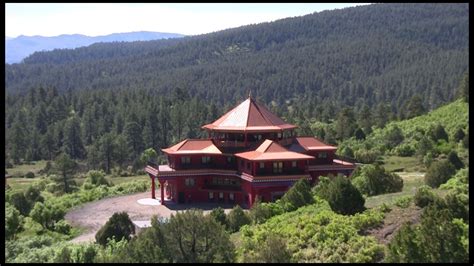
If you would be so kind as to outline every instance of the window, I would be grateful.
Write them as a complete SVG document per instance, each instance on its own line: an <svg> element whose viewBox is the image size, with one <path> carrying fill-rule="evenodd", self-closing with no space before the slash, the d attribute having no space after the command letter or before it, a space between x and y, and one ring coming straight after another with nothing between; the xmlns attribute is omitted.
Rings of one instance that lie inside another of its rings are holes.
<svg viewBox="0 0 474 266"><path fill-rule="evenodd" d="M261 136L260 134L256 136L257 140L261 140L262 138L262 134Z"/></svg>
<svg viewBox="0 0 474 266"><path fill-rule="evenodd" d="M265 165L264 162L260 162L259 164L259 168L262 169L264 169Z"/></svg>
<svg viewBox="0 0 474 266"><path fill-rule="evenodd" d="M250 162L247 162L247 169L251 169L251 165Z"/></svg>
<svg viewBox="0 0 474 266"><path fill-rule="evenodd" d="M327 153L325 152L322 152L318 153L318 158L327 158Z"/></svg>
<svg viewBox="0 0 474 266"><path fill-rule="evenodd" d="M224 181L224 185L229 185L230 183L230 182L229 178L225 178Z"/></svg>
<svg viewBox="0 0 474 266"><path fill-rule="evenodd" d="M209 192L209 198L210 200L214 199L214 193L213 192Z"/></svg>
<svg viewBox="0 0 474 266"><path fill-rule="evenodd" d="M186 156L182 157L181 158L181 164L190 164L190 157Z"/></svg>
<svg viewBox="0 0 474 266"><path fill-rule="evenodd" d="M234 200L234 193L229 193L229 200L232 201Z"/></svg>
<svg viewBox="0 0 474 266"><path fill-rule="evenodd" d="M281 132L278 132L277 136L280 140L282 136Z"/></svg>
<svg viewBox="0 0 474 266"><path fill-rule="evenodd" d="M242 160L240 160L240 166L243 167L244 165L244 161Z"/></svg>
<svg viewBox="0 0 474 266"><path fill-rule="evenodd" d="M210 163L210 156L203 156L202 159L202 164L206 164Z"/></svg>
<svg viewBox="0 0 474 266"><path fill-rule="evenodd" d="M194 178L186 178L185 181L185 185L188 187L193 187L195 183L195 182Z"/></svg>
<svg viewBox="0 0 474 266"><path fill-rule="evenodd" d="M228 156L227 158L227 162L230 163L232 163L232 157Z"/></svg>
<svg viewBox="0 0 474 266"><path fill-rule="evenodd" d="M282 173L283 166L283 162L273 162L273 173Z"/></svg>
<svg viewBox="0 0 474 266"><path fill-rule="evenodd" d="M218 178L217 177L213 177L212 182L213 185L217 185L218 183Z"/></svg>
<svg viewBox="0 0 474 266"><path fill-rule="evenodd" d="M219 192L219 199L223 199L224 197L224 196L223 192Z"/></svg>
<svg viewBox="0 0 474 266"><path fill-rule="evenodd" d="M296 161L292 161L292 167L295 168L297 167L297 162Z"/></svg>

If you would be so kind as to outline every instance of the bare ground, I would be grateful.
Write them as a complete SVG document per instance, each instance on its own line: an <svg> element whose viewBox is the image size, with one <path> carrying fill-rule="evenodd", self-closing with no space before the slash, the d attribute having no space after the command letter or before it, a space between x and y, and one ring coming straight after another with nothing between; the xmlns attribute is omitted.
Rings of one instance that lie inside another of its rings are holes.
<svg viewBox="0 0 474 266"><path fill-rule="evenodd" d="M421 217L422 209L416 206L412 203L409 207L404 209L392 205L392 210L386 214L383 224L379 227L374 229L369 230L367 233L375 237L381 245L382 244L387 245L405 222L407 222L413 225L419 223Z"/></svg>
<svg viewBox="0 0 474 266"><path fill-rule="evenodd" d="M231 205L220 205L208 203L196 204L183 204L165 203L169 205L150 206L138 204L137 200L151 197L149 192L135 194L108 198L86 204L71 210L66 214L65 218L72 226L83 228L86 232L70 241L74 243L83 242L91 242L95 241L95 234L108 220L115 212L127 212L132 221L137 221L150 220L153 215L158 215L162 217L168 217L177 211L193 208L203 209L205 213L209 212L215 207L220 206L224 208L227 213L233 206Z"/></svg>

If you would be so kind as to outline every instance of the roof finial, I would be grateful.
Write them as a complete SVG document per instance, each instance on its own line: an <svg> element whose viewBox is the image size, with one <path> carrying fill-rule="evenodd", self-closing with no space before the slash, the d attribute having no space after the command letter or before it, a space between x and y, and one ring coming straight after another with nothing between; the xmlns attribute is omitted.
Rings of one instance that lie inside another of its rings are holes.
<svg viewBox="0 0 474 266"><path fill-rule="evenodd" d="M249 90L249 94L248 97L251 98L251 90Z"/></svg>

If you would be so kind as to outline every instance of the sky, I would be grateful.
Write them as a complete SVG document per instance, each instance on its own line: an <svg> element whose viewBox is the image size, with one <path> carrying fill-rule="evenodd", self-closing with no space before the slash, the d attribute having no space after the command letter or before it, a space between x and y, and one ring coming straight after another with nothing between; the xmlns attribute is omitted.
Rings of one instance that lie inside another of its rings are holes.
<svg viewBox="0 0 474 266"><path fill-rule="evenodd" d="M9 37L41 35L42 36L55 36L63 34L82 34L90 36L96 36L122 32L145 31L176 33L188 35L197 35L255 23L268 22L287 17L300 16L317 12L361 5L366 4L350 3L224 3L218 4L206 3L98 3L5 3L5 34Z"/></svg>

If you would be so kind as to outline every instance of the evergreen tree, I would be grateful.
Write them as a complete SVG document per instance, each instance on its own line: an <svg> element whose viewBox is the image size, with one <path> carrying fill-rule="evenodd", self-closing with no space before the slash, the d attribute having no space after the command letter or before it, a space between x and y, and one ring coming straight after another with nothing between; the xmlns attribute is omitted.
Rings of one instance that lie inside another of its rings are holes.
<svg viewBox="0 0 474 266"><path fill-rule="evenodd" d="M64 142L63 144L64 150L71 158L76 159L81 159L84 157L85 151L80 134L81 133L80 120L75 114L72 118L68 119L65 126L64 133Z"/></svg>
<svg viewBox="0 0 474 266"><path fill-rule="evenodd" d="M409 119L418 116L422 115L426 111L424 106L423 105L423 101L420 95L418 94L417 94L413 96L412 97L407 103L405 111L405 119Z"/></svg>
<svg viewBox="0 0 474 266"><path fill-rule="evenodd" d="M134 159L140 154L143 149L143 142L140 125L136 122L128 122L125 126L125 130L124 134L127 142L127 146L129 147L130 151L129 158L133 160Z"/></svg>
<svg viewBox="0 0 474 266"><path fill-rule="evenodd" d="M113 133L106 133L100 138L99 143L99 149L100 157L102 158L104 166L104 169L107 174L110 174L110 171L116 148L114 140L115 140L115 134Z"/></svg>
<svg viewBox="0 0 474 266"><path fill-rule="evenodd" d="M65 193L71 193L75 188L76 184L73 179L73 175L75 171L76 167L76 162L70 158L68 154L62 153L55 159L54 164L54 172L59 176L53 179L59 187L59 190Z"/></svg>

